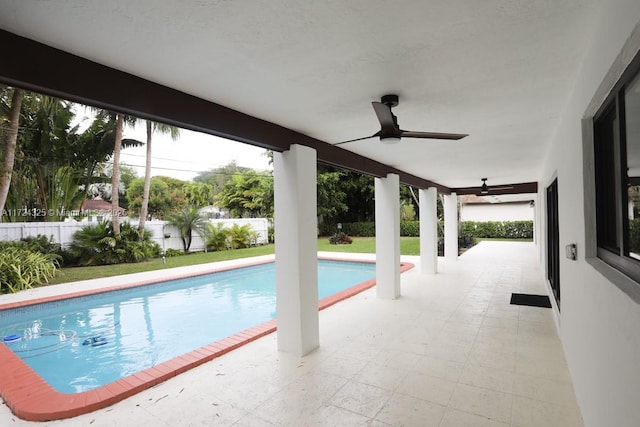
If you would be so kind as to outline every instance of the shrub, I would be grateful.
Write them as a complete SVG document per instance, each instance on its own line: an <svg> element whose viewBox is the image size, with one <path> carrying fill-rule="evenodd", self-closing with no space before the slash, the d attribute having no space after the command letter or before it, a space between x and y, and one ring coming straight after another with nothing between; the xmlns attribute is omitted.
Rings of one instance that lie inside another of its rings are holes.
<svg viewBox="0 0 640 427"><path fill-rule="evenodd" d="M346 233L342 232L338 232L329 238L329 243L333 245L340 244L352 244L353 241L351 237L349 237Z"/></svg>
<svg viewBox="0 0 640 427"><path fill-rule="evenodd" d="M408 237L419 237L420 233L420 221L400 221L400 235Z"/></svg>
<svg viewBox="0 0 640 427"><path fill-rule="evenodd" d="M268 242L270 243L274 243L275 241L275 227L272 225L268 227Z"/></svg>
<svg viewBox="0 0 640 427"><path fill-rule="evenodd" d="M201 215L197 207L190 205L175 213L169 220L169 224L175 226L179 231L185 253L189 252L192 241L192 232L195 232L202 237L206 236L208 223Z"/></svg>
<svg viewBox="0 0 640 427"><path fill-rule="evenodd" d="M227 244L228 234L227 230L222 223L213 224L209 223L205 234L206 240L206 244L207 250L215 251L219 251L227 249Z"/></svg>
<svg viewBox="0 0 640 427"><path fill-rule="evenodd" d="M185 254L183 251L171 248L170 248L165 251L165 256L168 257L173 257L185 255Z"/></svg>
<svg viewBox="0 0 640 427"><path fill-rule="evenodd" d="M125 222L120 225L121 233L117 237L113 232L112 224L107 221L84 227L74 233L72 241L69 246L69 251L78 259L78 264L85 266L140 262L152 257L157 257L161 251L160 246L151 239L151 232L145 230L141 240L138 229Z"/></svg>
<svg viewBox="0 0 640 427"><path fill-rule="evenodd" d="M340 231L351 236L366 237L371 237L375 236L375 222L358 222L354 223L342 223L342 229L338 230L337 223L323 223L318 226L318 231L320 236L331 236Z"/></svg>
<svg viewBox="0 0 640 427"><path fill-rule="evenodd" d="M228 236L228 240L232 249L246 248L251 246L252 235L254 232L249 224L246 224L242 226L236 223L231 228L227 228Z"/></svg>
<svg viewBox="0 0 640 427"><path fill-rule="evenodd" d="M635 218L629 221L629 251L636 254L640 253L640 218Z"/></svg>
<svg viewBox="0 0 640 427"><path fill-rule="evenodd" d="M344 223L342 228L342 232L351 236L366 237L375 237L375 222L357 222L355 223Z"/></svg>
<svg viewBox="0 0 640 427"><path fill-rule="evenodd" d="M0 254L0 293L13 293L41 285L56 275L58 268L57 254L44 254L17 247L6 247Z"/></svg>
<svg viewBox="0 0 640 427"><path fill-rule="evenodd" d="M496 221L479 222L467 221L461 222L461 234L468 234L478 238L495 238L512 239L533 238L533 221L506 221L502 222Z"/></svg>

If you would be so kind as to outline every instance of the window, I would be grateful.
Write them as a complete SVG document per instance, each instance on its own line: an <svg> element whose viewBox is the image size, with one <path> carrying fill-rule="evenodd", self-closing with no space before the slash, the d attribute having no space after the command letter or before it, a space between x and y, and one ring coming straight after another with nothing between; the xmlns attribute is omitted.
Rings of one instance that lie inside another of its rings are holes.
<svg viewBox="0 0 640 427"><path fill-rule="evenodd" d="M594 118L594 136L596 219L598 257L640 283L640 73L638 73L638 60L637 59L622 77L603 106Z"/></svg>

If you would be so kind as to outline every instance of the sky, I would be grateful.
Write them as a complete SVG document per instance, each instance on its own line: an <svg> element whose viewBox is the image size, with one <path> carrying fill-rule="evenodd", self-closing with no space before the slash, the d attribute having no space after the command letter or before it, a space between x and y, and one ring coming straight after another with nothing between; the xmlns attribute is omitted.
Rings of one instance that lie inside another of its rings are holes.
<svg viewBox="0 0 640 427"><path fill-rule="evenodd" d="M179 139L174 142L168 135L154 134L152 141L152 176L162 175L169 176L183 180L191 180L200 172L226 165L234 161L240 166L247 167L258 170L272 169L264 149L202 133L182 129ZM146 153L146 145L122 150L120 162L129 166L136 166L135 169L140 177L144 176L144 168ZM146 125L143 121L134 128L126 128L123 134L123 138L131 138L146 142Z"/></svg>
<svg viewBox="0 0 640 427"><path fill-rule="evenodd" d="M152 176L164 175L188 181L193 179L200 172L205 171L229 164L233 160L240 166L247 167L260 171L272 169L264 149L198 132L182 129L179 138L174 142L169 136L157 133L153 135L152 152ZM121 153L120 163L134 168L139 177L143 177L146 153L146 145L124 149ZM146 125L143 119L135 128L125 127L122 138L132 138L146 143ZM81 128L90 124L92 119L90 111L78 107L76 116Z"/></svg>

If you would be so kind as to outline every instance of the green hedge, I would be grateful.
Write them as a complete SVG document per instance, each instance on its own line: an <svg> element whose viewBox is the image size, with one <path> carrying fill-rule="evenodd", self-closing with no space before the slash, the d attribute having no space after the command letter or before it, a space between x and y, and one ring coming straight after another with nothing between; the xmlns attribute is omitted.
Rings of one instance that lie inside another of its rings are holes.
<svg viewBox="0 0 640 427"><path fill-rule="evenodd" d="M533 221L507 221L501 222L497 221L481 222L465 221L461 223L460 236L472 236L476 238L530 239L533 238ZM342 231L348 235L354 237L375 237L375 222L359 222L357 223L342 223ZM419 236L419 221L401 221L400 226L400 236L416 237ZM337 224L322 224L319 228L320 235L329 236L337 232ZM440 237L442 235L443 223L441 221L438 228ZM640 221L637 226L640 231Z"/></svg>
<svg viewBox="0 0 640 427"><path fill-rule="evenodd" d="M465 221L461 223L461 235L470 235L479 238L492 238L515 239L529 239L533 238L533 221L491 221L483 222Z"/></svg>
<svg viewBox="0 0 640 427"><path fill-rule="evenodd" d="M420 234L420 225L419 221L400 221L400 235L408 237L418 237Z"/></svg>
<svg viewBox="0 0 640 427"><path fill-rule="evenodd" d="M629 221L629 251L637 254L640 253L640 218L636 218Z"/></svg>

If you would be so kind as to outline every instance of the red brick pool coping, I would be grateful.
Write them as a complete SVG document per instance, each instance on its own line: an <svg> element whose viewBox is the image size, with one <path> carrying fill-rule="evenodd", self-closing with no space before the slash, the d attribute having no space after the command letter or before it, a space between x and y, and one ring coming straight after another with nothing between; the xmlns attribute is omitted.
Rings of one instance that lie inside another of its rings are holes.
<svg viewBox="0 0 640 427"><path fill-rule="evenodd" d="M216 358L250 342L276 331L277 324L275 319L255 326L152 367L89 391L71 394L60 393L54 389L5 345L0 345L0 360L2 364L0 371L0 396L15 415L25 420L34 421L45 421L69 418L104 408L127 398L177 375ZM214 269L206 271L180 275L168 278L142 281L128 284L35 299L0 305L0 310L15 308L133 287L147 285L161 281L172 280L274 262L271 260ZM371 279L319 301L319 311L375 286L375 279ZM357 260L322 257L330 260L360 262L376 262L368 260ZM402 262L400 273L413 268L414 264Z"/></svg>

